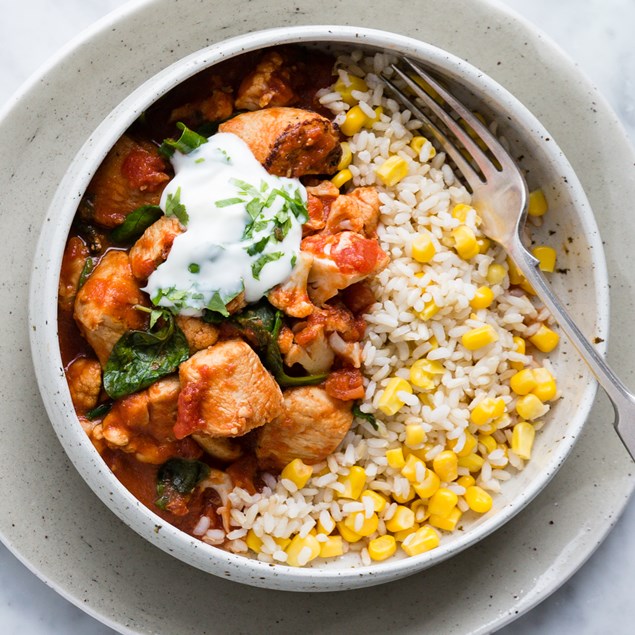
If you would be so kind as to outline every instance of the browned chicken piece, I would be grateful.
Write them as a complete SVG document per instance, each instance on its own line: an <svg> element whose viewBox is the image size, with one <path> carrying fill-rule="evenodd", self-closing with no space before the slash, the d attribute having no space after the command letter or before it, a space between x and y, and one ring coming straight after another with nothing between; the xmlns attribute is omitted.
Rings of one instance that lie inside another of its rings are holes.
<svg viewBox="0 0 635 635"><path fill-rule="evenodd" d="M261 468L279 470L283 469L290 461L299 458L308 465L318 463L334 452L351 426L353 419L351 403L332 398L323 388L314 386L287 389L284 393L284 415L268 424L260 430L256 447L256 455Z"/></svg>
<svg viewBox="0 0 635 635"><path fill-rule="evenodd" d="M160 464L178 452L179 442L175 439L173 429L177 416L177 408L180 385L178 376L171 376L158 381L147 389L121 399L116 402L101 424L101 431L96 427L93 435L102 437L110 447L134 454L143 463Z"/></svg>
<svg viewBox="0 0 635 635"><path fill-rule="evenodd" d="M176 322L183 332L187 340L191 356L197 352L215 344L219 337L219 330L217 326L205 322L200 318L177 315Z"/></svg>
<svg viewBox="0 0 635 635"><path fill-rule="evenodd" d="M99 398L102 383L101 378L101 366L97 360L83 357L75 359L66 369L65 372L69 388L72 401L77 414L82 415L96 406Z"/></svg>
<svg viewBox="0 0 635 635"><path fill-rule="evenodd" d="M213 437L201 434L193 434L192 437L205 451L209 455L223 462L231 462L236 460L242 456L243 452L242 448L234 439L226 438Z"/></svg>
<svg viewBox="0 0 635 635"><path fill-rule="evenodd" d="M115 344L124 333L130 330L139 330L145 328L147 321L147 314L134 307L138 305L147 305L147 301L132 274L128 256L124 251L109 251L101 260L93 272L79 291L75 302L74 313L75 320L82 334L93 349L103 367L106 363Z"/></svg>
<svg viewBox="0 0 635 635"><path fill-rule="evenodd" d="M340 196L340 190L330 181L323 181L317 185L306 187L307 193L307 206L309 219L303 226L303 236L311 234L319 231L324 230L331 206L336 199Z"/></svg>
<svg viewBox="0 0 635 635"><path fill-rule="evenodd" d="M325 233L334 234L344 231L351 231L362 235L368 238L375 238L379 217L379 198L375 187L360 187L347 194L339 196L332 202L324 229Z"/></svg>
<svg viewBox="0 0 635 635"><path fill-rule="evenodd" d="M88 186L85 197L80 208L80 213L86 220L94 222L108 228L113 228L121 224L129 213L142 205L158 205L164 187L171 177L167 174L168 166L152 143L145 141L137 142L127 135L123 135L108 154Z"/></svg>
<svg viewBox="0 0 635 635"><path fill-rule="evenodd" d="M298 177L311 174L332 174L336 169L341 157L341 149L338 134L332 123L326 118L314 112L295 108L273 107L253 112L243 113L223 123L218 129L222 132L233 133L245 141L258 161L273 175L291 177Z"/></svg>
<svg viewBox="0 0 635 635"><path fill-rule="evenodd" d="M284 342L284 351L281 347L286 365L300 364L311 374L326 372L331 368L336 355L348 365L358 369L361 365L361 340L364 336L366 323L363 318L354 316L344 305L327 305L323 308L316 308L306 321L298 322L293 328L291 342Z"/></svg>
<svg viewBox="0 0 635 635"><path fill-rule="evenodd" d="M147 228L131 249L129 253L131 267L133 274L138 281L144 283L159 265L167 259L175 238L186 230L175 217L163 216Z"/></svg>
<svg viewBox="0 0 635 635"><path fill-rule="evenodd" d="M310 253L300 252L298 256L296 264L289 278L283 283L273 288L267 295L268 300L272 305L281 310L291 317L302 318L306 317L312 313L315 307L309 298L307 290L307 282L313 259Z"/></svg>
<svg viewBox="0 0 635 635"><path fill-rule="evenodd" d="M76 236L69 238L63 255L58 290L58 300L59 306L62 311L71 311L76 297L82 272L86 264L87 259L89 255L89 250L82 239Z"/></svg>
<svg viewBox="0 0 635 635"><path fill-rule="evenodd" d="M203 123L210 122L222 121L229 118L232 114L234 109L233 98L231 92L220 86L213 88L209 96L188 103L173 110L170 116L170 122L182 122L191 128L199 128Z"/></svg>
<svg viewBox="0 0 635 635"><path fill-rule="evenodd" d="M180 439L194 433L218 437L231 437L242 436L252 429L263 425L282 414L282 396L279 386L264 367L251 347L240 339L220 342L197 353L180 365L179 372L182 388L179 399L178 416L174 431L176 437Z"/></svg>
<svg viewBox="0 0 635 635"><path fill-rule="evenodd" d="M318 234L306 237L302 240L301 249L313 255L314 259L308 281L309 296L314 304L321 306L341 290L370 276L377 274L387 266L390 257L382 250L377 239L369 239L355 232L345 231L334 235Z"/></svg>
<svg viewBox="0 0 635 635"><path fill-rule="evenodd" d="M245 77L241 83L237 93L236 104L236 109L253 111L268 107L279 106L287 106L295 102L296 96L293 89L293 82L292 67L286 64L282 55L277 51L267 51L254 70Z"/></svg>

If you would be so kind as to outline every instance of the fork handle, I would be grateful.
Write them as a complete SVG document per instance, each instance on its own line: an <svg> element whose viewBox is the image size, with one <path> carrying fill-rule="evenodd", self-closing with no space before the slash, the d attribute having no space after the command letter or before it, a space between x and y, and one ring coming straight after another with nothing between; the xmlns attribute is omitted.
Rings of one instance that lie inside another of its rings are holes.
<svg viewBox="0 0 635 635"><path fill-rule="evenodd" d="M589 367L612 403L615 413L614 427L632 458L635 459L635 397L616 375L580 330L560 300L552 291L538 267L539 262L525 247L517 235L516 240L506 247L509 255L530 284Z"/></svg>

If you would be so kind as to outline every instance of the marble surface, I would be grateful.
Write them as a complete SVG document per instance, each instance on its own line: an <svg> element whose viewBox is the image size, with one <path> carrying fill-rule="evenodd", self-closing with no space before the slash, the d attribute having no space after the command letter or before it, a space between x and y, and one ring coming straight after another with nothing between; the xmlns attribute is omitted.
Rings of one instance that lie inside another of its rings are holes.
<svg viewBox="0 0 635 635"><path fill-rule="evenodd" d="M635 26L635 1L625 0L502 0L505 4L541 28L559 44L600 89L618 115L631 139L635 140L635 49L632 45L632 33ZM592 635L610 632L614 635L626 635L634 632L635 608L630 593L635 576L635 500L633 500L607 539L577 574L548 599L499 633L526 635L537 633L572 635ZM7 101L25 79L78 33L108 12L124 4L123 0L34 0L0 0L3 18L0 22L0 107ZM25 635L107 635L115 632L87 615L58 595L24 567L5 547L0 544L0 632Z"/></svg>

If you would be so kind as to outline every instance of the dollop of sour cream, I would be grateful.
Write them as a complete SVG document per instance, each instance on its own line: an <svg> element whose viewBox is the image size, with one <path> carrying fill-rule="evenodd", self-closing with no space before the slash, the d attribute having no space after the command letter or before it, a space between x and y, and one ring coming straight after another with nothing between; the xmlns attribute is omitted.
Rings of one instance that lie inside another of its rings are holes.
<svg viewBox="0 0 635 635"><path fill-rule="evenodd" d="M184 315L201 315L204 309L223 312L225 305L242 292L247 302L256 302L272 288L289 278L300 250L303 222L307 221L307 193L300 180L270 175L255 158L247 144L237 136L229 133L217 133L189 154L176 151L171 159L176 174L163 191L160 205L166 214L177 216L187 230L176 237L167 259L151 275L145 288L155 305L168 307Z"/></svg>

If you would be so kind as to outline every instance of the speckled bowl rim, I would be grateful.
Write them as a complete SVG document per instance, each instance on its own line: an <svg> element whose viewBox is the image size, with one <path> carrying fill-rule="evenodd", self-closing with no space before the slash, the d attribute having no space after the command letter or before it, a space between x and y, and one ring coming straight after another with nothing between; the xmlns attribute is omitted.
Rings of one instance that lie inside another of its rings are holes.
<svg viewBox="0 0 635 635"><path fill-rule="evenodd" d="M30 292L31 342L35 369L44 402L57 434L73 464L96 494L129 526L152 543L193 566L241 582L275 589L324 591L373 585L413 574L440 562L474 544L508 521L535 497L548 483L569 454L590 410L596 391L595 382L589 382L582 394L573 423L569 424L568 435L551 456L543 475L502 510L450 543L416 557L345 569L313 568L299 569L277 564L271 565L214 548L190 537L162 520L133 497L108 470L81 427L72 411L59 353L50 344L56 337L56 291L62 250L49 254L49 246L64 244L72 216L92 173L119 136L147 106L168 90L200 70L225 58L273 44L315 41L358 43L394 49L424 59L431 66L447 70L448 63L468 88L477 86L500 105L505 104L525 128L546 132L539 122L505 89L463 60L431 45L397 34L356 27L326 25L270 29L235 37L188 56L151 78L113 110L81 149L56 193L39 241ZM580 206L582 226L596 253L594 276L598 310L596 329L600 336L605 336L608 322L608 295L606 266L597 228L580 183L568 162L554 144L554 158Z"/></svg>

